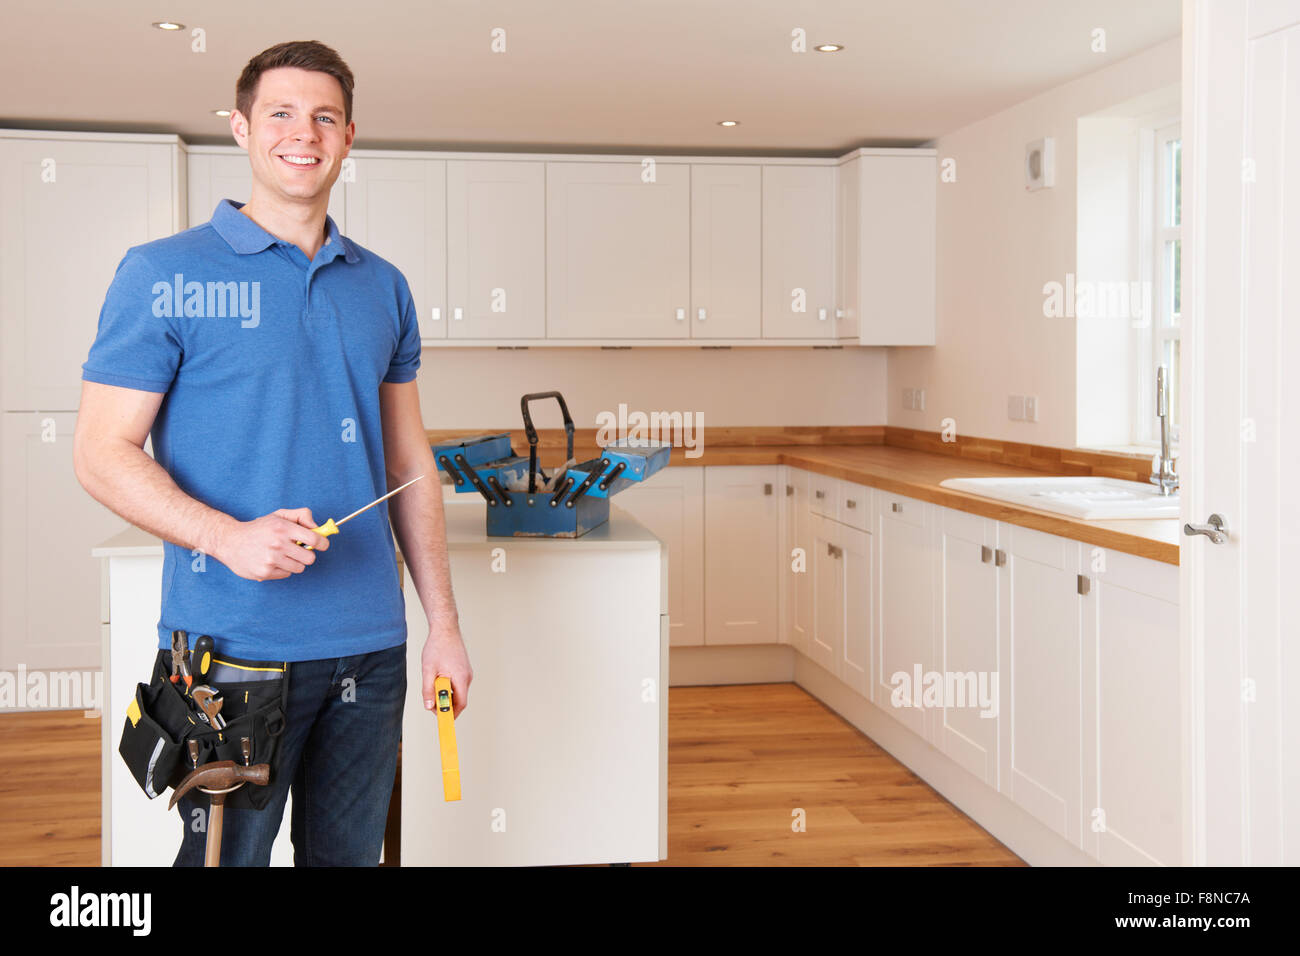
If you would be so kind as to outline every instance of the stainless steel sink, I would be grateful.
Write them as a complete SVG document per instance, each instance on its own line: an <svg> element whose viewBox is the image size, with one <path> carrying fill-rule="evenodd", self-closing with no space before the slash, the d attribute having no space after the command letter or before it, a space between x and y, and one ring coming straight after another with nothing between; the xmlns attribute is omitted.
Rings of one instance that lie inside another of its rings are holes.
<svg viewBox="0 0 1300 956"><path fill-rule="evenodd" d="M1043 476L1019 478L957 478L941 481L940 486L993 499L1086 520L1175 518L1179 517L1180 500L1177 492L1163 497L1155 485L1104 477Z"/></svg>

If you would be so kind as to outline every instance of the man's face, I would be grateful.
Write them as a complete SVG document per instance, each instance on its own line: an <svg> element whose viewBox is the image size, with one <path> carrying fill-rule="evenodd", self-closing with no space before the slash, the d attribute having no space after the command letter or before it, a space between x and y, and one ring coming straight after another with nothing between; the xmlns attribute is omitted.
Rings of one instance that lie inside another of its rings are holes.
<svg viewBox="0 0 1300 956"><path fill-rule="evenodd" d="M266 71L260 78L250 114L246 117L236 110L231 117L232 131L237 142L248 151L256 191L259 187L289 201L304 202L326 200L353 142L355 125L344 121L343 92L337 80L326 73L286 67Z"/></svg>

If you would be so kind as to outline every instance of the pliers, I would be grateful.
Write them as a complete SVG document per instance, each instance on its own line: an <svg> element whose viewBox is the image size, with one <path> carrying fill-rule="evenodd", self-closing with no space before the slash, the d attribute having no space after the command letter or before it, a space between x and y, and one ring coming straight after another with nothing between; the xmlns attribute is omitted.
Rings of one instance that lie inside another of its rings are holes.
<svg viewBox="0 0 1300 956"><path fill-rule="evenodd" d="M172 644L171 648L172 660L172 672L169 680L175 685L180 678L184 679L187 689L192 686L192 677L189 665L189 656L188 639L185 631L175 630L172 634Z"/></svg>

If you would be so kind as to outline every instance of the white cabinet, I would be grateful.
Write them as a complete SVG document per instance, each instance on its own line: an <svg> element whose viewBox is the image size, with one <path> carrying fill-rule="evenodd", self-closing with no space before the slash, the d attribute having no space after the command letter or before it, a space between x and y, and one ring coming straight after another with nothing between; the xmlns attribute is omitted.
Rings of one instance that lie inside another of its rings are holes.
<svg viewBox="0 0 1300 956"><path fill-rule="evenodd" d="M774 643L778 641L779 533L779 501L775 488L779 479L779 465L705 467L705 643L711 645Z"/></svg>
<svg viewBox="0 0 1300 956"><path fill-rule="evenodd" d="M71 134L0 133L0 379L5 411L76 410L79 404L82 366L93 342L105 295L127 248L172 234L185 223L180 193L182 147L176 137L75 137Z"/></svg>
<svg viewBox="0 0 1300 956"><path fill-rule="evenodd" d="M841 525L838 529L835 558L840 564L842 584L844 616L843 635L837 667L837 673L841 681L864 697L869 698L871 690L872 604L872 574L873 556L871 535L863 530Z"/></svg>
<svg viewBox="0 0 1300 956"><path fill-rule="evenodd" d="M763 166L763 311L762 326L764 339L832 339L837 335L834 316L835 292L835 235L836 229L835 170L828 166L790 166L769 165Z"/></svg>
<svg viewBox="0 0 1300 956"><path fill-rule="evenodd" d="M924 707L923 684L927 673L933 670L935 561L931 538L932 505L879 490L876 496L874 535L877 551L875 579L876 611L873 687L875 704L916 733L928 739L928 710Z"/></svg>
<svg viewBox="0 0 1300 956"><path fill-rule="evenodd" d="M805 655L811 656L810 645L814 623L812 559L814 518L810 507L809 494L810 472L783 465L785 481L783 525L784 537L780 559L782 567L783 639Z"/></svg>
<svg viewBox="0 0 1300 956"><path fill-rule="evenodd" d="M613 506L623 508L659 538L668 550L668 597L671 646L702 645L704 641L705 574L704 569L704 467L681 466L666 468L647 482L630 486L614 499Z"/></svg>
<svg viewBox="0 0 1300 956"><path fill-rule="evenodd" d="M449 312L444 322L449 338L480 339L541 339L546 335L545 296L545 165L535 161L457 161L447 163L447 295Z"/></svg>
<svg viewBox="0 0 1300 956"><path fill-rule="evenodd" d="M691 166L691 336L698 339L757 339L761 334L762 201L762 169L756 165L696 165Z"/></svg>
<svg viewBox="0 0 1300 956"><path fill-rule="evenodd" d="M1079 600L1083 609L1082 702L1083 728L1084 848L1105 865L1188 865L1184 806L1186 726L1181 692L1177 567L1116 552L1083 547L1085 594Z"/></svg>
<svg viewBox="0 0 1300 956"><path fill-rule="evenodd" d="M933 150L859 151L838 167L838 307L843 314L838 335L853 336L862 345L933 345L935 341L935 284L937 196L937 156Z"/></svg>
<svg viewBox="0 0 1300 956"><path fill-rule="evenodd" d="M0 671L18 668L64 670L97 669L101 666L101 628L104 620L99 562L90 555L93 546L127 527L126 522L91 498L81 487L73 470L74 413L7 412L1 415L3 454L0 458L0 626ZM134 637L150 644L152 631ZM158 592L153 594L156 621Z"/></svg>
<svg viewBox="0 0 1300 956"><path fill-rule="evenodd" d="M650 169L639 162L547 162L547 339L679 339L689 337L690 275L690 165L659 162L653 167L654 181L647 181Z"/></svg>
<svg viewBox="0 0 1300 956"><path fill-rule="evenodd" d="M1009 675L999 662L999 583L996 521L945 508L937 508L935 521L938 583L936 590L936 650L938 669L955 692L950 700L946 695L935 715L935 744L951 759L995 789L998 785L999 684Z"/></svg>
<svg viewBox="0 0 1300 956"><path fill-rule="evenodd" d="M1081 610L1078 595L1079 543L1017 526L1000 526L1004 566L1000 570L1000 735L999 748L1001 789L1016 803L1072 843L1081 846L1080 664Z"/></svg>
<svg viewBox="0 0 1300 956"><path fill-rule="evenodd" d="M814 515L812 520L813 544L809 559L812 582L813 606L813 628L807 654L813 661L832 674L839 676L839 661L843 653L845 622L844 587L844 566L838 531L840 527L833 521Z"/></svg>
<svg viewBox="0 0 1300 956"><path fill-rule="evenodd" d="M446 305L446 161L420 158L398 159L362 156L356 159L354 181L346 183L346 217L348 237L396 266L406 278L412 294L422 339L436 340L447 336Z"/></svg>
<svg viewBox="0 0 1300 956"><path fill-rule="evenodd" d="M227 198L243 205L251 198L252 178L249 159L246 151L238 147L189 147L187 158L188 175L187 180L189 222L192 227L209 221L219 202ZM345 236L349 234L346 223L344 178L342 172L332 188L327 213ZM353 163L358 161L354 152Z"/></svg>

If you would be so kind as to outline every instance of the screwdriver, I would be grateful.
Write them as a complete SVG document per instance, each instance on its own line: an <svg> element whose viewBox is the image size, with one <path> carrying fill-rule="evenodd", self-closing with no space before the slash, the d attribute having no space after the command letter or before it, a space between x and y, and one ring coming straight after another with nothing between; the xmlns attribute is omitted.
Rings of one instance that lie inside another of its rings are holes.
<svg viewBox="0 0 1300 956"><path fill-rule="evenodd" d="M425 475L420 475L343 518L336 521L331 518L325 524L311 529L317 533L326 537L337 534L340 526L363 512L398 493L421 479ZM298 540L297 544L309 550L313 550L312 547Z"/></svg>

